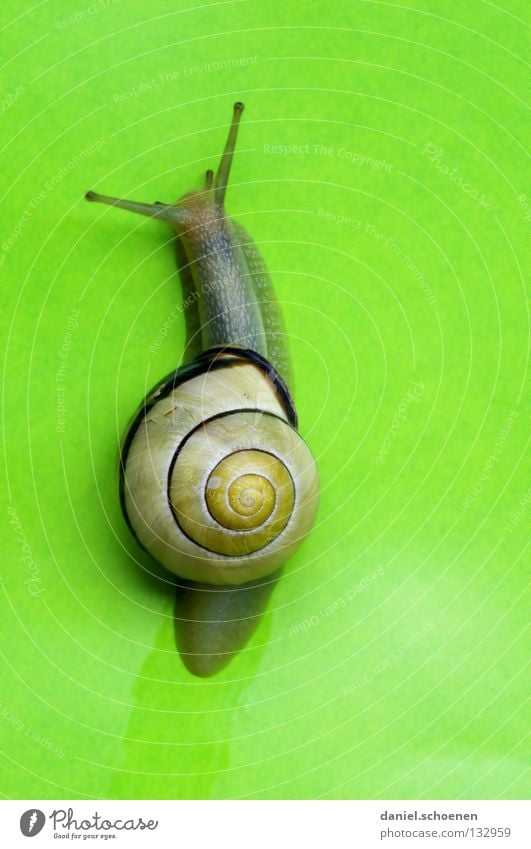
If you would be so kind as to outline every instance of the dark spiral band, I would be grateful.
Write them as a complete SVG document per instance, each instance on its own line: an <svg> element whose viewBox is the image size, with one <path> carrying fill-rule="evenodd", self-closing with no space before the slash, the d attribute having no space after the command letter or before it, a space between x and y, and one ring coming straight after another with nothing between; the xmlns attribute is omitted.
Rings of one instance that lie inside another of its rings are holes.
<svg viewBox="0 0 531 849"><path fill-rule="evenodd" d="M298 425L297 414L289 391L283 379L266 358L251 349L247 349L236 346L219 346L204 351L191 363L181 366L160 380L146 396L131 421L122 444L119 459L119 497L122 514L128 527L141 546L144 547L138 538L127 513L125 502L125 469L129 450L138 429L150 411L159 401L168 396L177 388L187 381L213 370L230 368L238 359L248 361L262 370L272 384L282 405L289 423L296 430ZM190 434L204 425L210 419L206 419L194 428L177 449L170 466L170 475L180 449ZM256 412L256 407L237 410L243 412ZM235 411L226 411L212 418L230 415Z"/></svg>
<svg viewBox="0 0 531 849"><path fill-rule="evenodd" d="M200 548L215 554L223 554L227 557L241 557L242 553L235 553L223 552L199 542L184 528L174 507L171 496L172 479L180 454L193 436L208 425L221 419L235 415L248 413L253 414L260 413L260 416L266 416L281 423L283 427L287 425L286 421L273 413L266 411L260 411L255 408L239 408L235 410L225 411L205 419L190 430L177 447L171 460L168 470L166 494L169 508L175 522L184 536ZM263 549L273 541L287 523L288 517L280 523L278 531L259 546L251 550L255 551ZM289 479L294 502L296 498L296 487L293 478L288 469L284 466L286 474ZM236 449L225 457L232 456L236 454L244 453L247 449ZM232 530L233 534L244 536L249 532L242 530ZM273 453L259 449L260 453L267 454L274 459L278 459Z"/></svg>

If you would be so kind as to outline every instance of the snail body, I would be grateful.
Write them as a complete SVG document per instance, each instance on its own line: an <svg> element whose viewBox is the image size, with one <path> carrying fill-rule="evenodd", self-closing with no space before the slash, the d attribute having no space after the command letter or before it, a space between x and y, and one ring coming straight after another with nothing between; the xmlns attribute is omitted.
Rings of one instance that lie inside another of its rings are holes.
<svg viewBox="0 0 531 849"><path fill-rule="evenodd" d="M189 348L199 352L155 387L139 407L124 440L120 460L120 499L127 523L141 545L161 564L178 576L176 611L177 641L187 667L197 675L210 675L226 664L253 632L281 568L312 528L318 501L318 478L313 457L297 431L297 417L289 389L291 372L281 316L266 268L254 243L243 228L225 215L224 200L243 104L237 103L217 175L208 170L203 190L188 193L175 204L143 204L88 192L88 198L166 221L175 229L183 283L193 294L188 312Z"/></svg>

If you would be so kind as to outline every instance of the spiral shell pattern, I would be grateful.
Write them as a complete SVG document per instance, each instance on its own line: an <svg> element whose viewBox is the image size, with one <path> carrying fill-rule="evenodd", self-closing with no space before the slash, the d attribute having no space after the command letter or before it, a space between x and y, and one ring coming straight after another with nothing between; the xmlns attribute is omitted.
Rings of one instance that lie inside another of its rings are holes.
<svg viewBox="0 0 531 849"><path fill-rule="evenodd" d="M129 448L124 474L126 513L140 542L156 559L181 577L212 584L233 584L253 580L275 570L288 558L312 527L317 504L317 478L314 461L304 441L286 419L285 408L268 379L254 366L247 363L192 377L154 405L138 429Z"/></svg>

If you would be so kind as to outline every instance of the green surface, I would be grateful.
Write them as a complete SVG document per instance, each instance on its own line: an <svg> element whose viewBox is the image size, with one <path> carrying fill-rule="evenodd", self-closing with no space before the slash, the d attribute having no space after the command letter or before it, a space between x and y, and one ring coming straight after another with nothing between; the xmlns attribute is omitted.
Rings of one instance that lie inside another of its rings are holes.
<svg viewBox="0 0 531 849"><path fill-rule="evenodd" d="M308 798L512 798L524 795L524 553L529 493L524 461L527 432L523 393L527 346L525 233L531 200L525 178L524 2L360 2L182 2L30 3L3 3L4 33L2 196L5 200L0 258L4 284L6 356L3 377L6 473L2 566L2 793L13 798ZM117 446L129 418L147 388L178 364L185 334L169 231L161 224L83 202L87 188L138 199L170 201L201 184L204 169L217 164L234 99L247 102L227 208L253 234L272 273L291 338L301 429L319 462L323 496L316 529L290 563L252 644L212 681L192 678L173 649L171 584L130 539L119 512L116 475Z"/></svg>

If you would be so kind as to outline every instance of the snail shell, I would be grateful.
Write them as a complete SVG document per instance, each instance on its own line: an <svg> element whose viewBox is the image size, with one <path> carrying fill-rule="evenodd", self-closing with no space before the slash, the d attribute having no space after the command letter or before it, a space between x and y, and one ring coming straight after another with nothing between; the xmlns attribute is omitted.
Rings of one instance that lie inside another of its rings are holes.
<svg viewBox="0 0 531 849"><path fill-rule="evenodd" d="M272 573L290 557L312 526L317 506L317 480L313 458L295 428L296 420L291 399L279 376L274 374L268 363L253 352L236 349L207 352L190 368L179 371L152 394L131 427L122 456L122 504L133 531L143 546L162 564L182 578L213 584L239 584Z"/></svg>

